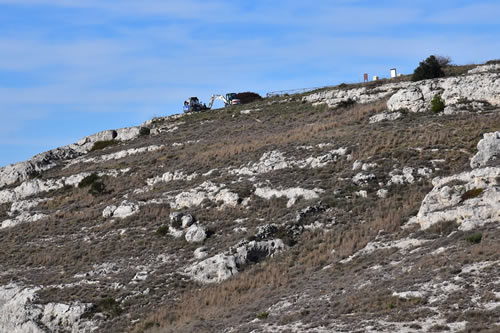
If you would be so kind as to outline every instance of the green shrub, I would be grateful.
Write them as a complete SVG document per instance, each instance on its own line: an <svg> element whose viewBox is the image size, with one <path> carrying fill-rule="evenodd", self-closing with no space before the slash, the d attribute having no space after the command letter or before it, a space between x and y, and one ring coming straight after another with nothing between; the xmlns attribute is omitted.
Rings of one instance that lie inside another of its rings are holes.
<svg viewBox="0 0 500 333"><path fill-rule="evenodd" d="M97 306L99 310L107 313L114 317L115 316L119 316L123 311L123 310L120 305L115 299L109 297L101 300L97 303Z"/></svg>
<svg viewBox="0 0 500 333"><path fill-rule="evenodd" d="M82 179L78 185L79 188L83 188L89 186L90 186L95 182L99 180L100 180L100 178L96 173L92 173L92 174Z"/></svg>
<svg viewBox="0 0 500 333"><path fill-rule="evenodd" d="M90 175L81 180L77 187L81 188L90 187L89 192L89 193L93 195L97 195L103 193L105 190L105 186L101 178L96 174L94 173Z"/></svg>
<svg viewBox="0 0 500 333"><path fill-rule="evenodd" d="M475 232L465 237L465 240L472 244L477 244L481 242L482 238L482 233L478 232Z"/></svg>
<svg viewBox="0 0 500 333"><path fill-rule="evenodd" d="M268 318L269 314L268 312L261 312L259 313L258 313L256 317L260 320L264 320L264 319Z"/></svg>
<svg viewBox="0 0 500 333"><path fill-rule="evenodd" d="M156 231L157 234L161 236L165 236L169 231L169 227L165 225L164 226L160 226Z"/></svg>
<svg viewBox="0 0 500 333"><path fill-rule="evenodd" d="M96 141L91 149L91 151L93 151L100 150L113 145L116 145L118 142L114 140L108 140L104 141Z"/></svg>
<svg viewBox="0 0 500 333"><path fill-rule="evenodd" d="M142 136L146 136L150 134L150 128L146 127L141 127L139 131L139 134Z"/></svg>
<svg viewBox="0 0 500 333"><path fill-rule="evenodd" d="M440 95L436 94L432 100L431 101L431 111L435 113L438 113L443 111L445 107L445 104Z"/></svg>
<svg viewBox="0 0 500 333"><path fill-rule="evenodd" d="M424 61L420 62L418 67L414 71L412 77L412 81L417 81L421 80L437 78L442 77L445 75L442 69L442 66L438 60L435 55L431 55Z"/></svg>
<svg viewBox="0 0 500 333"><path fill-rule="evenodd" d="M479 196L483 191L483 189L481 188L474 188L472 189L467 191L462 194L461 198L461 202L463 202L469 199L471 199Z"/></svg>
<svg viewBox="0 0 500 333"><path fill-rule="evenodd" d="M92 183L90 187L89 192L90 194L95 195L102 194L105 190L105 186L101 179Z"/></svg>

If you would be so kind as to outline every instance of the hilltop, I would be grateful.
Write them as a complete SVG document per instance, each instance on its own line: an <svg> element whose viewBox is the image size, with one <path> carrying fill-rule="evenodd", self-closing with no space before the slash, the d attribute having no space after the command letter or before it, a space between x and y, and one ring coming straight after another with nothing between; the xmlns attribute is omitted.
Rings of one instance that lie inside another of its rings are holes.
<svg viewBox="0 0 500 333"><path fill-rule="evenodd" d="M217 110L152 119L136 127L104 131L84 138L79 142L34 156L28 161L0 168L0 250L3 268L0 274L0 331L19 332L497 332L500 328L500 227L500 64L494 63L458 69L444 78L412 82L405 78L326 88L302 94L268 98L249 104ZM432 113L431 102L438 95L445 109Z"/></svg>

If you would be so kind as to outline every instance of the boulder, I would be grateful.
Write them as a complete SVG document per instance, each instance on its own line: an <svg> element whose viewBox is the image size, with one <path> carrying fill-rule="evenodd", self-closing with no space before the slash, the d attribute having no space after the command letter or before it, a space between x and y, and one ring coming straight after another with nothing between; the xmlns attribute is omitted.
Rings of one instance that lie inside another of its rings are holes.
<svg viewBox="0 0 500 333"><path fill-rule="evenodd" d="M497 91L500 91L500 73L495 72L493 73L484 73L421 81L410 83L407 87L402 87L388 100L387 104L389 111L396 111L400 109L406 109L413 112L429 111L430 107L430 102L435 95L440 95L445 103L448 114L453 110L463 109L463 105L467 105L468 110L479 111L484 109L488 106L500 106L500 96Z"/></svg>
<svg viewBox="0 0 500 333"><path fill-rule="evenodd" d="M273 197L278 197L276 198L285 197L288 199L287 206L289 208L294 205L299 198L303 198L305 200L318 199L320 193L324 192L324 190L317 188L310 190L297 187L293 188L289 188L281 190L273 189L268 187L256 188L254 193L255 195L269 200Z"/></svg>
<svg viewBox="0 0 500 333"><path fill-rule="evenodd" d="M369 181L373 180L377 177L373 174L369 174L361 173L362 172L358 173L352 178L353 183L359 186L366 185L368 182Z"/></svg>
<svg viewBox="0 0 500 333"><path fill-rule="evenodd" d="M470 230L487 223L500 222L500 212L499 208L500 200L500 167L487 167L485 168L478 168L471 171L443 178L438 177L433 180L434 189L427 194L422 203L417 216L411 219L411 222L420 224L422 229L426 229L435 224L447 221L453 221L458 224L460 230Z"/></svg>
<svg viewBox="0 0 500 333"><path fill-rule="evenodd" d="M88 316L93 306L92 304L79 302L38 304L32 303L37 297L36 293L41 289L38 287L25 287L14 284L9 284L4 286L0 286L0 332L19 333L72 332L70 333L85 332L93 332L97 330L97 323L90 320Z"/></svg>
<svg viewBox="0 0 500 333"><path fill-rule="evenodd" d="M139 211L139 205L127 201L123 201L113 212L112 216L118 218L125 218L130 216L133 215ZM105 210L108 208L107 206ZM104 213L103 211L103 215L104 217Z"/></svg>
<svg viewBox="0 0 500 333"><path fill-rule="evenodd" d="M411 112L417 112L426 111L428 107L421 90L418 86L412 86L408 88L400 90L390 97L387 103L388 109L392 111L403 110L407 110Z"/></svg>
<svg viewBox="0 0 500 333"><path fill-rule="evenodd" d="M195 259L200 260L205 259L208 255L206 247L199 247L194 251L194 255Z"/></svg>
<svg viewBox="0 0 500 333"><path fill-rule="evenodd" d="M104 209L102 214L103 218L109 218L113 216L113 214L117 208L117 206L113 205L109 206L108 206Z"/></svg>
<svg viewBox="0 0 500 333"><path fill-rule="evenodd" d="M495 160L500 158L500 131L491 133L487 133L483 135L483 139L480 140L477 146L478 150L477 154L472 158L470 164L471 168L476 168L484 166L490 161Z"/></svg>
<svg viewBox="0 0 500 333"><path fill-rule="evenodd" d="M254 241L250 242L246 241L241 242L227 251L201 261L186 268L184 271L196 281L203 283L217 283L225 280L238 273L238 268L251 263L255 263L282 250L286 247L280 239L275 239L261 242Z"/></svg>
<svg viewBox="0 0 500 333"><path fill-rule="evenodd" d="M196 223L195 223L188 228L185 235L185 238L188 243L199 243L204 241L207 237L207 232L206 228Z"/></svg>
<svg viewBox="0 0 500 333"><path fill-rule="evenodd" d="M127 128L122 128L115 131L116 135L115 139L121 141L126 141L134 139L140 136L140 127L131 127Z"/></svg>
<svg viewBox="0 0 500 333"><path fill-rule="evenodd" d="M370 123L375 123L383 121L393 121L402 117L402 113L397 111L395 112L383 112L376 114L368 119Z"/></svg>
<svg viewBox="0 0 500 333"><path fill-rule="evenodd" d="M474 68L468 71L469 74L475 74L489 72L500 71L500 64L489 64L487 65L481 65Z"/></svg>
<svg viewBox="0 0 500 333"><path fill-rule="evenodd" d="M192 215L188 214L182 216L181 221L182 228L184 228L184 229L189 227L192 226L195 221L194 217Z"/></svg>

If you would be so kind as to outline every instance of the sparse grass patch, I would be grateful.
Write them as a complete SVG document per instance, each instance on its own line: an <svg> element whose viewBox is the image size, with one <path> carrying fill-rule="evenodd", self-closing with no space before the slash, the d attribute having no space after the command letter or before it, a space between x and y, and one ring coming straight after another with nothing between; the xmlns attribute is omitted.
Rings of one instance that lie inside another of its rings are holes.
<svg viewBox="0 0 500 333"><path fill-rule="evenodd" d="M448 235L452 232L457 230L458 228L458 224L454 221L448 220L450 221L442 221L434 224L425 230L426 233L442 235Z"/></svg>

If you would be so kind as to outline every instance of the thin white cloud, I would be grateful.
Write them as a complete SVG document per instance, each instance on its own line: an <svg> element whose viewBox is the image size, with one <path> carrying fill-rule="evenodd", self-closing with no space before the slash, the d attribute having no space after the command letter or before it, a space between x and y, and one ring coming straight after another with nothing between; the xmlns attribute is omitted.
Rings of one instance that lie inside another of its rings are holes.
<svg viewBox="0 0 500 333"><path fill-rule="evenodd" d="M499 15L500 13L500 3L496 2L484 3L476 3L467 6L439 11L428 18L429 22L441 24L456 24L460 25L469 24L487 24L500 25Z"/></svg>

